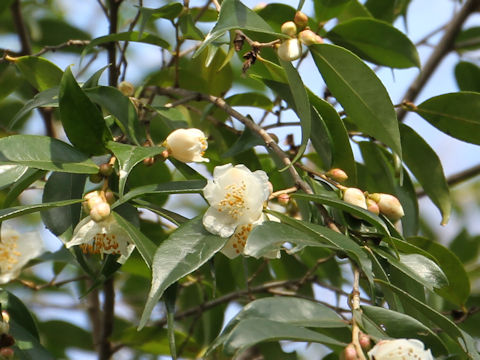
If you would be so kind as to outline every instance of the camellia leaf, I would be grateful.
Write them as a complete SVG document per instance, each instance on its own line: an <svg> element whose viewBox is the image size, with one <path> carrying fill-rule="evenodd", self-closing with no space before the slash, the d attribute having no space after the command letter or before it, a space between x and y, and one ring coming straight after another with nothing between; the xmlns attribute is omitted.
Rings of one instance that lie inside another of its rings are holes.
<svg viewBox="0 0 480 360"><path fill-rule="evenodd" d="M143 35L144 28L150 18L156 19L161 18L172 20L179 16L184 9L182 4L176 2L172 3L169 3L159 8L149 8L141 7L140 12L142 15L142 19L139 34Z"/></svg>
<svg viewBox="0 0 480 360"><path fill-rule="evenodd" d="M75 147L89 155L101 155L106 152L105 145L111 139L111 135L106 125L101 112L90 100L77 83L70 69L71 68L67 68L61 82L59 92L59 103L61 120L65 131L70 141Z"/></svg>
<svg viewBox="0 0 480 360"><path fill-rule="evenodd" d="M37 56L23 56L16 58L12 58L12 60L32 86L39 91L43 91L59 85L63 74L62 70L48 60Z"/></svg>
<svg viewBox="0 0 480 360"><path fill-rule="evenodd" d="M7 194L4 199L3 207L8 207L17 199L20 194L32 184L36 181L44 177L46 173L46 171L33 168L29 168L10 188Z"/></svg>
<svg viewBox="0 0 480 360"><path fill-rule="evenodd" d="M240 0L223 0L217 23L215 25L213 29L208 33L203 42L194 55L194 57L201 53L206 47L209 44L223 35L230 30L239 29L271 35L275 38L283 37L287 37L286 35L274 32L268 24L257 14L244 5Z"/></svg>
<svg viewBox="0 0 480 360"><path fill-rule="evenodd" d="M28 169L28 167L20 165L0 165L0 190L11 185L11 184L15 182L23 176Z"/></svg>
<svg viewBox="0 0 480 360"><path fill-rule="evenodd" d="M145 326L154 307L162 296L166 288L181 278L197 269L206 262L217 252L221 250L228 240L228 238L222 238L207 232L203 226L201 217L198 217L186 223L181 226L174 232L158 247L154 257L152 268L152 284L142 316L139 325L139 329Z"/></svg>
<svg viewBox="0 0 480 360"><path fill-rule="evenodd" d="M107 146L115 155L119 163L119 194L120 198L123 197L126 182L129 174L136 164L148 157L152 157L161 153L165 150L164 148L159 146L149 147L134 146L125 144L122 144L111 141Z"/></svg>
<svg viewBox="0 0 480 360"><path fill-rule="evenodd" d="M404 162L422 186L426 193L442 213L442 224L445 225L449 220L451 209L451 203L448 184L445 177L440 159L430 146L411 128L401 123L400 129L401 133L402 147L404 151Z"/></svg>
<svg viewBox="0 0 480 360"><path fill-rule="evenodd" d="M0 163L14 163L39 169L63 172L93 174L98 173L98 166L92 161L87 156L71 146L59 140L45 136L29 135L13 135L0 139Z"/></svg>
<svg viewBox="0 0 480 360"><path fill-rule="evenodd" d="M420 60L415 45L400 31L391 25L379 20L368 18L354 18L337 25L324 36L336 44L345 47L364 59L373 63L394 68L399 68L420 67Z"/></svg>
<svg viewBox="0 0 480 360"><path fill-rule="evenodd" d="M82 202L84 199L72 199L70 200L66 200L39 204L18 206L4 209L0 209L0 221L8 220L9 219L23 215L51 208L58 207L66 206Z"/></svg>
<svg viewBox="0 0 480 360"><path fill-rule="evenodd" d="M18 112L10 122L8 126L11 130L15 125L16 123L32 110L39 107L58 107L58 87L54 87L36 94L33 99L28 100L24 105Z"/></svg>
<svg viewBox="0 0 480 360"><path fill-rule="evenodd" d="M401 157L402 152L397 118L390 98L384 86L372 70L360 59L350 51L334 45L320 44L309 47L317 66L329 89L361 131L376 138L386 144Z"/></svg>
<svg viewBox="0 0 480 360"><path fill-rule="evenodd" d="M477 115L480 111L480 93L470 92L459 92L440 95L429 99L412 109L440 131L460 140L478 145L480 145L480 119Z"/></svg>
<svg viewBox="0 0 480 360"><path fill-rule="evenodd" d="M480 92L480 67L470 62L460 61L455 68L455 76L458 86L461 91L469 91Z"/></svg>
<svg viewBox="0 0 480 360"><path fill-rule="evenodd" d="M235 94L225 99L226 102L231 106L252 106L261 108L265 110L272 110L273 104L271 100L266 96L264 94L251 92L246 92L248 93L243 93Z"/></svg>

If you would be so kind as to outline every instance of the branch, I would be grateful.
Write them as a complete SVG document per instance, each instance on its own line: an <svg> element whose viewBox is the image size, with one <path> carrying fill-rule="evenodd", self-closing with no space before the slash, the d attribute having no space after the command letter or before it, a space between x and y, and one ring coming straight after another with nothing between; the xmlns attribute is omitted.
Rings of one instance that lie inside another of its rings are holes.
<svg viewBox="0 0 480 360"><path fill-rule="evenodd" d="M112 352L112 347L109 339L113 332L115 296L113 276L104 282L104 304L103 309L102 330L99 347L99 360L107 360L111 358Z"/></svg>
<svg viewBox="0 0 480 360"><path fill-rule="evenodd" d="M97 289L93 289L92 291L88 293L87 298L87 311L90 321L92 328L92 339L94 347L98 353L99 351L99 342L101 331L101 323L100 319L101 315L100 310L99 295ZM87 286L90 287L93 285L93 281L89 278L86 278Z"/></svg>
<svg viewBox="0 0 480 360"><path fill-rule="evenodd" d="M352 292L351 297L352 319L352 343L355 348L357 355L358 360L366 360L366 359L359 341L360 330L356 321L354 312L360 311L360 299L359 282L360 274L358 269L354 267L354 280Z"/></svg>
<svg viewBox="0 0 480 360"><path fill-rule="evenodd" d="M115 87L116 87L118 78L118 69L116 63L116 42L111 42L107 44L108 57L108 61L110 65L109 70L109 85ZM109 0L109 34L113 34L117 33L118 21L118 12L120 5L123 0Z"/></svg>
<svg viewBox="0 0 480 360"><path fill-rule="evenodd" d="M27 55L32 53L28 30L25 25L21 11L20 2L19 0L15 0L10 7L14 24L20 39L21 47L21 51L19 52L23 55Z"/></svg>
<svg viewBox="0 0 480 360"><path fill-rule="evenodd" d="M90 40L78 40L72 39L60 44L52 46L47 46L43 47L40 51L32 55L35 56L39 56L45 53L50 51L54 52L63 48L71 46L87 46L90 42Z"/></svg>
<svg viewBox="0 0 480 360"><path fill-rule="evenodd" d="M466 0L463 6L446 28L443 36L428 59L420 73L407 90L403 98L404 101L413 102L416 98L443 58L452 50L455 39L467 17L478 8L480 4L480 0ZM403 120L407 112L407 110L403 108L399 108L397 115L399 121Z"/></svg>

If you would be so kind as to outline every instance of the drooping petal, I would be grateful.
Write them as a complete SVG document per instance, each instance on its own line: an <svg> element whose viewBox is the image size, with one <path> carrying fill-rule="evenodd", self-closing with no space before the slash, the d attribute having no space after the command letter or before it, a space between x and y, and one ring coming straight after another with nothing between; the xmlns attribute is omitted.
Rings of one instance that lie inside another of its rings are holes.
<svg viewBox="0 0 480 360"><path fill-rule="evenodd" d="M392 340L383 340L376 344L368 353L369 359L382 360L412 359L419 360L433 360L433 358L430 349L424 349L424 344L420 341L416 339L394 339Z"/></svg>

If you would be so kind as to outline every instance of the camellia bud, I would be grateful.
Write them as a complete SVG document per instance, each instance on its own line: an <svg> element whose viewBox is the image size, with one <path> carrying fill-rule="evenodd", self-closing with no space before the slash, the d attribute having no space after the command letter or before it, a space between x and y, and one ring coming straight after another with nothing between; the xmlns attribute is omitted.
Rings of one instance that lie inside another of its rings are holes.
<svg viewBox="0 0 480 360"><path fill-rule="evenodd" d="M283 23L281 27L281 32L291 37L293 37L295 36L297 32L297 28L294 22L292 21L288 21L284 23Z"/></svg>
<svg viewBox="0 0 480 360"><path fill-rule="evenodd" d="M113 172L113 167L111 164L105 163L103 164L101 164L99 168L99 174L105 177L106 177L110 176Z"/></svg>
<svg viewBox="0 0 480 360"><path fill-rule="evenodd" d="M381 213L387 217L390 221L395 222L404 216L404 211L402 206L399 200L394 196L390 194L379 193L376 193L369 195L369 198L373 200L377 203Z"/></svg>
<svg viewBox="0 0 480 360"><path fill-rule="evenodd" d="M301 43L298 39L294 38L295 39L289 39L283 42L279 45L277 49L277 53L280 58L285 61L292 61L297 59L301 57L302 53Z"/></svg>
<svg viewBox="0 0 480 360"><path fill-rule="evenodd" d="M105 202L105 199L101 196L92 196L94 197L89 197L87 201L87 205L88 209L92 209L99 204L100 204Z"/></svg>
<svg viewBox="0 0 480 360"><path fill-rule="evenodd" d="M287 205L289 203L290 199L290 198L289 194L285 193L278 195L277 199L279 203L279 204L283 205Z"/></svg>
<svg viewBox="0 0 480 360"><path fill-rule="evenodd" d="M121 91L123 95L130 97L134 95L135 89L133 84L129 82L125 81L123 81L119 83L117 87Z"/></svg>
<svg viewBox="0 0 480 360"><path fill-rule="evenodd" d="M103 177L98 173L94 174L92 174L89 176L89 180L93 183L100 183L103 179Z"/></svg>
<svg viewBox="0 0 480 360"><path fill-rule="evenodd" d="M90 216L95 222L99 222L105 219L110 215L111 211L110 205L106 202L103 202L96 205L92 208L90 212Z"/></svg>
<svg viewBox="0 0 480 360"><path fill-rule="evenodd" d="M110 190L106 190L108 191L105 191L105 197L106 201L110 204L113 204L115 201L115 197L114 193Z"/></svg>
<svg viewBox="0 0 480 360"><path fill-rule="evenodd" d="M153 157L148 157L143 160L143 164L148 167L149 166L151 166L155 164L156 159Z"/></svg>
<svg viewBox="0 0 480 360"><path fill-rule="evenodd" d="M209 162L209 159L203 157L204 153L208 146L206 136L201 130L194 128L187 129L178 129L169 134L169 135L163 144L167 149L170 155L182 162Z"/></svg>
<svg viewBox="0 0 480 360"><path fill-rule="evenodd" d="M348 178L348 174L347 176L346 172L341 169L337 168L332 168L334 169L330 169L325 175L331 179L332 179L338 182L343 182L347 180Z"/></svg>
<svg viewBox="0 0 480 360"><path fill-rule="evenodd" d="M0 355L2 359L11 360L9 359L14 359L14 351L12 348L8 347L5 347L0 349Z"/></svg>
<svg viewBox="0 0 480 360"><path fill-rule="evenodd" d="M344 350L341 355L341 359L344 360L357 360L357 353L353 344L349 344Z"/></svg>
<svg viewBox="0 0 480 360"><path fill-rule="evenodd" d="M380 209L377 203L373 200L369 198L366 199L367 206L367 210L377 215L381 214L380 213Z"/></svg>
<svg viewBox="0 0 480 360"><path fill-rule="evenodd" d="M319 35L308 29L304 30L299 33L299 38L301 42L308 46L316 44L322 44L323 42L323 38L319 36Z"/></svg>
<svg viewBox="0 0 480 360"><path fill-rule="evenodd" d="M363 350L368 351L371 347L371 341L370 337L366 334L362 333L360 333L359 338L359 343Z"/></svg>
<svg viewBox="0 0 480 360"><path fill-rule="evenodd" d="M354 205L358 206L364 209L367 209L366 200L365 196L363 191L357 188L347 188L344 192L343 196L343 200L348 203Z"/></svg>
<svg viewBox="0 0 480 360"><path fill-rule="evenodd" d="M301 28L304 28L308 23L308 16L304 13L300 11L297 11L295 15L294 20L295 24Z"/></svg>

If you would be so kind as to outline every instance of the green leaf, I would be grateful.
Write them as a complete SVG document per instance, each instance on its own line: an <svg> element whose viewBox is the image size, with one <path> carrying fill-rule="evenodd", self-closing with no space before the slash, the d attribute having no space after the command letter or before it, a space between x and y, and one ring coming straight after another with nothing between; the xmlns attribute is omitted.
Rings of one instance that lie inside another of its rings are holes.
<svg viewBox="0 0 480 360"><path fill-rule="evenodd" d="M70 199L72 200L67 200L52 202L30 205L25 205L8 208L0 209L0 222L9 219L23 215L44 210L56 207L61 207L70 205L82 202L84 199Z"/></svg>
<svg viewBox="0 0 480 360"><path fill-rule="evenodd" d="M147 237L135 226L130 222L116 212L111 212L118 223L129 235L147 265L151 268L153 260L153 255L156 249L156 245Z"/></svg>
<svg viewBox="0 0 480 360"><path fill-rule="evenodd" d="M201 53L207 46L207 45L216 40L230 30L240 29L270 35L274 38L286 37L286 35L275 33L271 28L261 17L238 0L223 0L217 23L215 25L213 29L208 33L203 42L194 55L194 57Z"/></svg>
<svg viewBox="0 0 480 360"><path fill-rule="evenodd" d="M318 21L321 22L328 20L335 17L341 13L344 9L347 4L351 1L349 0L319 0L314 2L315 13Z"/></svg>
<svg viewBox="0 0 480 360"><path fill-rule="evenodd" d="M20 165L0 165L0 189L2 189L9 186L13 183L20 179L25 173L28 169L28 167Z"/></svg>
<svg viewBox="0 0 480 360"><path fill-rule="evenodd" d="M13 319L18 325L22 327L37 340L39 339L39 335L37 326L28 308L24 305L22 301L13 294L6 290L2 289L0 291L0 302L2 310L6 310L9 314L12 321Z"/></svg>
<svg viewBox="0 0 480 360"><path fill-rule="evenodd" d="M460 31L455 40L455 50L461 53L467 51L477 50L480 46L480 27L476 26L475 27L471 27L467 29Z"/></svg>
<svg viewBox="0 0 480 360"><path fill-rule="evenodd" d="M15 126L17 122L30 112L32 110L39 107L58 107L58 86L50 89L43 91L35 95L33 99L28 100L24 105L17 113L13 119L9 122L8 128L11 129Z"/></svg>
<svg viewBox="0 0 480 360"><path fill-rule="evenodd" d="M26 79L33 87L39 91L43 91L59 85L63 74L62 70L48 60L41 57L33 56L22 56L14 59L13 61L22 73Z"/></svg>
<svg viewBox="0 0 480 360"><path fill-rule="evenodd" d="M66 134L73 145L80 150L87 154L100 155L106 153L105 144L111 139L111 135L99 110L90 100L77 83L71 72L70 68L67 68L62 79L59 90L59 103L61 120Z"/></svg>
<svg viewBox="0 0 480 360"><path fill-rule="evenodd" d="M401 134L402 146L404 153L404 162L422 186L426 193L438 208L442 214L442 226L448 222L451 210L451 203L448 184L445 177L440 159L431 147L411 128L401 123L400 130Z"/></svg>
<svg viewBox="0 0 480 360"><path fill-rule="evenodd" d="M478 145L480 145L480 120L477 115L480 111L480 93L468 92L459 92L441 95L428 99L413 110L435 127L441 131L451 136L460 140Z"/></svg>
<svg viewBox="0 0 480 360"><path fill-rule="evenodd" d="M52 352L56 359L62 359L67 358L65 352L68 349L73 347L87 351L91 349L90 345L92 340L90 332L67 321L55 320L51 320L39 323L39 327L42 334L42 340L47 348Z"/></svg>
<svg viewBox="0 0 480 360"><path fill-rule="evenodd" d="M82 198L84 188L86 180L86 176L82 174L60 173L53 173L47 180L43 193L42 202L46 203L64 200L77 199ZM42 221L49 230L54 234L58 236L62 234L70 228L72 231L80 219L81 211L81 205L78 203L65 207L59 208L54 208L41 212Z"/></svg>
<svg viewBox="0 0 480 360"><path fill-rule="evenodd" d="M461 91L467 91L480 92L480 67L470 62L460 61L455 67L455 76L458 86Z"/></svg>
<svg viewBox="0 0 480 360"><path fill-rule="evenodd" d="M378 19L386 21L392 23L396 16L396 6L397 0L368 0L365 2L365 6L374 17Z"/></svg>
<svg viewBox="0 0 480 360"><path fill-rule="evenodd" d="M142 17L139 34L143 34L145 26L150 18L156 19L160 18L164 18L170 20L175 19L183 10L183 5L175 2L176 3L169 3L159 8L149 8L141 7L140 10Z"/></svg>
<svg viewBox="0 0 480 360"><path fill-rule="evenodd" d="M374 137L387 145L400 156L402 154L398 124L393 105L385 88L373 71L361 60L349 51L334 45L323 44L310 46L311 53L317 66L329 89L343 107L349 116L363 132Z"/></svg>
<svg viewBox="0 0 480 360"><path fill-rule="evenodd" d="M98 172L98 166L85 155L71 146L59 140L45 136L29 135L13 135L0 139L0 163L14 163L39 169L63 172L94 174Z"/></svg>
<svg viewBox="0 0 480 360"><path fill-rule="evenodd" d="M2 100L14 91L18 86L20 82L18 77L16 73L15 67L7 64L0 67L0 100Z"/></svg>
<svg viewBox="0 0 480 360"><path fill-rule="evenodd" d="M126 182L129 174L137 164L146 158L155 156L163 152L165 149L160 146L148 147L134 146L110 141L107 146L115 155L119 163L119 195L121 199L123 196Z"/></svg>
<svg viewBox="0 0 480 360"><path fill-rule="evenodd" d="M336 44L345 47L364 59L373 63L394 68L403 68L416 67L420 68L420 60L415 45L400 31L389 24L379 20L367 18L356 18L343 22L337 25L324 36Z"/></svg>
<svg viewBox="0 0 480 360"><path fill-rule="evenodd" d="M306 149L311 131L311 112L310 105L306 90L301 78L297 71L290 62L279 59L281 65L285 71L295 106L294 109L301 123L302 141L297 153L292 161L293 164L300 159Z"/></svg>
<svg viewBox="0 0 480 360"><path fill-rule="evenodd" d="M155 253L152 268L152 284L140 322L139 329L145 326L154 307L161 297L166 288L186 275L196 270L222 248L228 240L228 238L222 238L207 232L203 226L201 217L198 217L186 223L181 226L175 231L163 242L160 245Z"/></svg>
<svg viewBox="0 0 480 360"><path fill-rule="evenodd" d="M44 177L46 173L46 171L36 169L32 168L28 168L28 169L11 187L5 198L3 203L3 207L7 207L11 205L18 197L23 191L36 181Z"/></svg>
<svg viewBox="0 0 480 360"><path fill-rule="evenodd" d="M206 184L206 180L186 180L184 181L178 181L168 182L157 184L147 185L135 188L125 194L123 198L117 202L122 203L141 196L148 194L171 194L194 193L201 193Z"/></svg>
<svg viewBox="0 0 480 360"><path fill-rule="evenodd" d="M448 286L438 290L436 292L459 307L464 306L470 294L470 283L469 278L461 262L456 255L447 248L437 242L432 241L428 239L419 237L412 237L407 240L435 257L442 270L445 274L448 280Z"/></svg>
<svg viewBox="0 0 480 360"><path fill-rule="evenodd" d="M224 100L231 106L248 106L257 107L266 110L272 110L273 104L271 100L266 96L264 94L252 92L245 93L241 93L233 95Z"/></svg>
<svg viewBox="0 0 480 360"><path fill-rule="evenodd" d="M225 152L221 154L221 157L224 158L232 157L244 152L250 150L255 146L264 146L265 144L264 140L256 133L251 130L246 126L240 136L234 144Z"/></svg>
<svg viewBox="0 0 480 360"><path fill-rule="evenodd" d="M119 120L118 124L125 135L133 142L137 145L139 145L143 143L145 139L145 133L139 124L135 107L128 97L124 96L118 89L107 86L99 86L85 90L86 95L90 98L90 100L100 105Z"/></svg>
<svg viewBox="0 0 480 360"><path fill-rule="evenodd" d="M169 49L170 45L167 41L153 34L141 33L137 31L132 31L130 32L125 32L117 33L99 37L92 40L85 48L82 53L82 57L89 52L95 47L102 44L113 42L124 41L144 43L154 45L161 47L165 49Z"/></svg>

